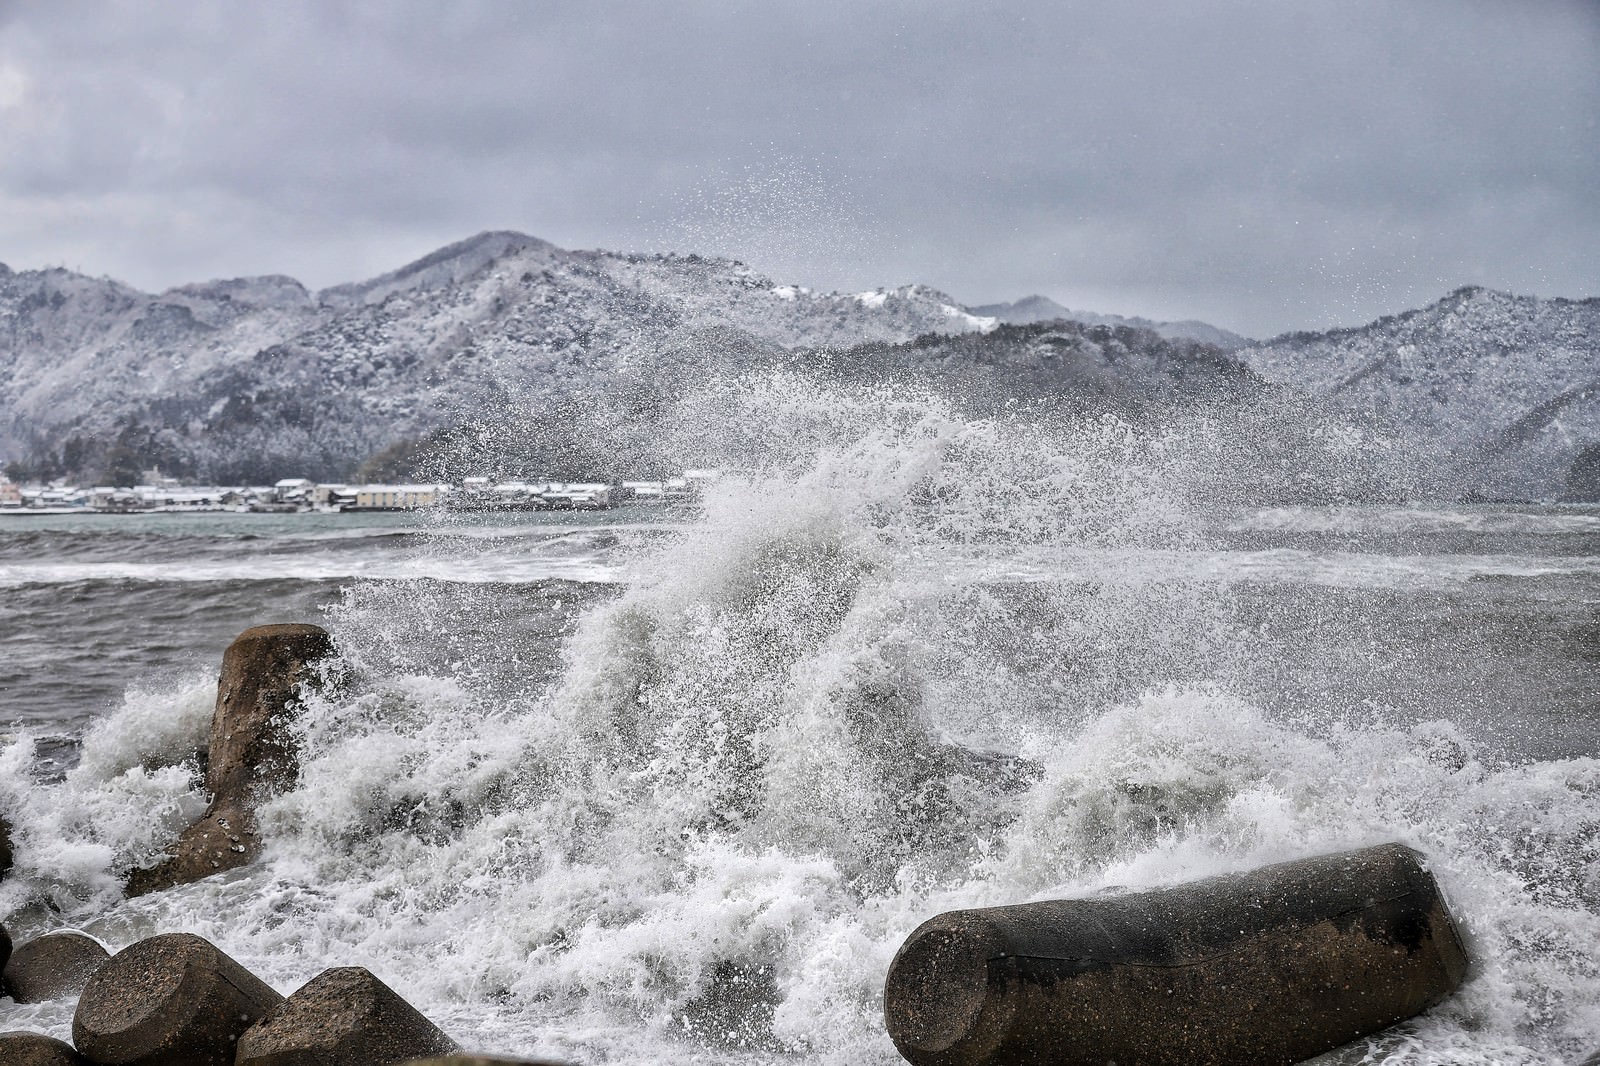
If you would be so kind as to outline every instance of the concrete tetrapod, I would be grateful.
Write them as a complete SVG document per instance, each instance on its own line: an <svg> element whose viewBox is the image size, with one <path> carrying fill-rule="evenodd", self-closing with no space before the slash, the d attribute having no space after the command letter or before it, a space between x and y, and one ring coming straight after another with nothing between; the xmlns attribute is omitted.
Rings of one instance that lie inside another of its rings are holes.
<svg viewBox="0 0 1600 1066"><path fill-rule="evenodd" d="M0 971L2 971L7 964L12 953L12 942L8 932L3 925L0 925Z"/></svg>
<svg viewBox="0 0 1600 1066"><path fill-rule="evenodd" d="M210 734L205 785L212 802L200 819L181 834L168 859L153 868L134 870L127 884L128 896L140 895L194 881L253 862L260 853L254 810L260 800L291 785L298 777L298 758L290 729L302 683L313 680L312 666L334 652L330 635L318 625L296 623L256 626L240 634L224 652Z"/></svg>
<svg viewBox="0 0 1600 1066"><path fill-rule="evenodd" d="M232 1066L239 1037L253 1023L283 1003L284 998L205 939L182 933L158 935L136 943L116 954L90 978L81 993L72 1024L73 1041L80 1053L100 1066Z"/></svg>
<svg viewBox="0 0 1600 1066"><path fill-rule="evenodd" d="M239 1040L235 1066L392 1066L410 1059L456 1051L457 1045L389 987L363 967L340 967L324 971L290 996L281 1007L250 1028Z"/></svg>
<svg viewBox="0 0 1600 1066"><path fill-rule="evenodd" d="M88 1062L69 1044L37 1033L18 1031L0 1033L0 1062L7 1066L89 1066Z"/></svg>
<svg viewBox="0 0 1600 1066"><path fill-rule="evenodd" d="M81 932L64 930L44 934L17 946L3 969L4 988L17 1003L34 1003L77 995L93 973L110 958L109 952L99 941Z"/></svg>
<svg viewBox="0 0 1600 1066"><path fill-rule="evenodd" d="M892 961L885 987L885 1022L896 1047L915 1066L1101 1066L1110 1061L1148 1066L1284 1066L1301 1061L1417 1014L1451 994L1464 978L1468 960L1458 933L1419 854L1397 843L1357 851L1317 857L1158 891L1079 900L1059 900L939 914L913 932Z"/></svg>

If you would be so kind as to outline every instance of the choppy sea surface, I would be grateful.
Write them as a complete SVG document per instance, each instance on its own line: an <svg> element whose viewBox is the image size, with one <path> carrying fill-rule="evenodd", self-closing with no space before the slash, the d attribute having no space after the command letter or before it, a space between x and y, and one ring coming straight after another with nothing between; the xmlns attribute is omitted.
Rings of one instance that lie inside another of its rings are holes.
<svg viewBox="0 0 1600 1066"><path fill-rule="evenodd" d="M1138 443L1102 428L1022 442L939 412L906 412L720 484L694 516L630 508L597 514L0 517L0 809L16 826L18 871L0 886L0 916L18 938L53 927L83 927L116 948L159 930L207 935L286 994L328 965L367 965L469 1048L600 1063L894 1063L879 1003L888 960L911 929L938 910L1163 884L1394 838L1427 854L1476 959L1464 990L1416 1022L1328 1056L1327 1062L1574 1062L1600 1044L1600 508L1519 506L1210 507L1182 496ZM249 624L315 620L332 630L351 680L337 696L312 696L300 722L300 783L263 811L267 858L236 874L130 901L118 888L130 867L151 862L205 803L192 754L208 728L222 648ZM69 1033L70 1005L0 1003L0 1027Z"/></svg>
<svg viewBox="0 0 1600 1066"><path fill-rule="evenodd" d="M649 533L669 530L677 515L641 507L605 513L569 512L500 513L448 521L426 513L292 514L0 515L0 633L4 633L5 655L0 660L0 724L36 727L43 743L60 746L67 760L87 725L121 705L128 690L161 689L176 675L206 676L215 672L221 648L245 627L279 621L317 621L350 590L376 584L417 589L419 601L442 589L503 599L509 610L525 597L535 606L516 612L514 625L542 633L550 620L542 601L564 584L585 592L619 580L615 547Z"/></svg>

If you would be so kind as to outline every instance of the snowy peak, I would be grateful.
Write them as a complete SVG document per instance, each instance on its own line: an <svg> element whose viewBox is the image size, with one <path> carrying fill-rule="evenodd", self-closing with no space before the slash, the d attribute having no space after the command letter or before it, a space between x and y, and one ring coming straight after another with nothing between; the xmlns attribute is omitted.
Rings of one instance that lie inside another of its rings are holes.
<svg viewBox="0 0 1600 1066"><path fill-rule="evenodd" d="M318 302L334 308L346 308L367 304L378 304L395 293L441 289L465 282L500 260L528 253L550 254L560 252L553 245L534 237L512 231L487 231L439 249L394 271L366 281L341 285L322 290L317 295Z"/></svg>
<svg viewBox="0 0 1600 1066"><path fill-rule="evenodd" d="M0 274L0 293L13 298L46 300L58 306L62 301L80 297L90 298L139 297L143 295L131 287L111 279L90 277L58 267L41 269Z"/></svg>
<svg viewBox="0 0 1600 1066"><path fill-rule="evenodd" d="M1461 493L1540 500L1557 495L1578 452L1600 441L1600 299L1540 299L1471 286L1458 289L1426 307L1378 319L1368 325L1319 333L1295 332L1241 350L1235 355L1265 378L1312 392L1347 410L1392 428L1425 449L1446 457L1447 476L1457 480Z"/></svg>
<svg viewBox="0 0 1600 1066"><path fill-rule="evenodd" d="M864 308L875 310L891 309L895 307L932 307L949 322L951 331L964 332L990 332L1001 323L996 317L979 315L963 307L947 294L925 285L912 284L892 289L882 288L853 294L849 296ZM785 294L797 291L792 285L776 291ZM784 295L788 299L794 299L792 295ZM808 290L797 290L809 294Z"/></svg>
<svg viewBox="0 0 1600 1066"><path fill-rule="evenodd" d="M112 444L177 474L224 482L247 481L291 468L323 477L348 475L366 458L403 441L415 441L513 394L535 404L573 393L608 394L622 368L660 367L662 352L679 351L685 382L743 344L752 350L840 348L871 342L895 344L925 335L973 332L992 327L937 291L918 285L883 291L877 299L783 287L738 261L694 255L567 251L521 233L489 232L458 242L376 278L311 294L290 277L234 278L177 287L157 295L59 270L0 276L0 460L23 461L39 476L101 476Z"/></svg>
<svg viewBox="0 0 1600 1066"><path fill-rule="evenodd" d="M1021 325L1060 320L1082 320L1073 318L1074 313L1065 307L1042 295L1033 294L1013 302L976 306L970 309L975 313L994 317L1008 324Z"/></svg>
<svg viewBox="0 0 1600 1066"><path fill-rule="evenodd" d="M24 348L36 351L39 357L59 356L63 350L101 337L109 324L123 324L150 298L136 290L111 280L89 277L58 268L0 274L0 368L6 364L6 355L19 354Z"/></svg>
<svg viewBox="0 0 1600 1066"><path fill-rule="evenodd" d="M574 396L614 396L620 373L641 396L665 397L723 366L780 359L938 371L915 353L933 354L961 380L1000 393L1032 383L1044 395L1069 390L1125 402L1182 394L1204 380L1225 393L1238 375L1216 352L1244 339L1198 323L1160 323L1070 311L1042 296L971 309L922 284L836 294L780 283L737 261L694 255L567 251L520 233L490 232L453 244L380 277L313 295L287 276L245 277L181 286L156 295L64 270L0 271L0 456L44 476L101 476L113 451L178 474L227 483L279 477L285 468L324 478L348 477L366 458L461 423L512 398L529 410ZM1545 300L1467 286L1423 308L1343 331L1290 334L1234 352L1262 378L1393 430L1455 477L1462 491L1545 499L1560 494L1575 457L1600 445L1600 300ZM1066 324L998 325L1005 318Z"/></svg>

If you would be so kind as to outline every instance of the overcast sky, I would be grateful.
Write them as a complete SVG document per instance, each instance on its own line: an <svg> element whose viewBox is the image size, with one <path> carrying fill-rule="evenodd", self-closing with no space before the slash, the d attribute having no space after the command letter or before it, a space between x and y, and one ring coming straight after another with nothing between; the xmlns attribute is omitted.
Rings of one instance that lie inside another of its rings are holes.
<svg viewBox="0 0 1600 1066"><path fill-rule="evenodd" d="M1250 334L1362 322L1473 283L1539 295L1600 296L1600 0L1368 0L916 2L404 2L142 3L0 0L0 260L16 269L60 265L154 289L221 276L286 272L315 287L372 276L482 229L518 229L572 248L667 249L733 254L783 281L846 290L923 281L971 305L1040 292L1074 308L1167 318L1197 317Z"/></svg>

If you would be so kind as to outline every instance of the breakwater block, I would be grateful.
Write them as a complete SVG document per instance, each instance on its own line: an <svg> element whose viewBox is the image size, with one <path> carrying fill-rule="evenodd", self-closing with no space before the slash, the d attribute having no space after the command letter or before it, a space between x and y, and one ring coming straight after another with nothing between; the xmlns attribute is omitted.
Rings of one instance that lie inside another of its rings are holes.
<svg viewBox="0 0 1600 1066"><path fill-rule="evenodd" d="M224 652L209 741L205 786L212 802L200 819L181 834L168 859L154 867L133 871L126 888L129 897L188 883L253 862L261 851L254 814L258 802L292 785L298 776L298 759L290 727L297 709L300 686L314 678L311 666L334 653L330 635L318 625L296 623L259 626L242 632Z"/></svg>
<svg viewBox="0 0 1600 1066"><path fill-rule="evenodd" d="M111 957L99 940L77 931L59 931L41 935L15 948L9 962L4 964L3 975L4 988L17 1003L35 1003L77 995L91 976Z"/></svg>
<svg viewBox="0 0 1600 1066"><path fill-rule="evenodd" d="M1469 963L1461 938L1420 855L1398 843L1312 858L1157 891L1079 900L1058 900L939 914L913 931L890 965L884 999L887 1030L902 1055L917 1066L1101 1066L1110 1061L1151 1066L1294 1064L1410 1017L1443 1000L1460 985Z"/></svg>
<svg viewBox="0 0 1600 1066"><path fill-rule="evenodd" d="M284 1002L283 997L199 935L162 934L136 943L113 956L88 981L80 995L72 1026L73 1041L80 1053L100 1066L232 1066L238 1039L245 1030Z"/></svg>
<svg viewBox="0 0 1600 1066"><path fill-rule="evenodd" d="M0 1032L0 1062L8 1066L89 1066L88 1060L84 1058L69 1044L37 1033L18 1031Z"/></svg>
<svg viewBox="0 0 1600 1066"><path fill-rule="evenodd" d="M239 1040L235 1066L391 1066L414 1058L456 1051L457 1045L412 1006L364 967L340 967L324 971L290 996L283 1005L250 1028Z"/></svg>
<svg viewBox="0 0 1600 1066"><path fill-rule="evenodd" d="M240 634L224 652L210 739L206 787L215 796L240 796L259 783L277 791L293 783L298 775L297 755L288 731L300 684L307 679L307 668L334 652L330 635L314 624L297 623L256 626Z"/></svg>
<svg viewBox="0 0 1600 1066"><path fill-rule="evenodd" d="M3 925L0 925L0 972L8 965L10 957L12 953L12 941L7 931Z"/></svg>

